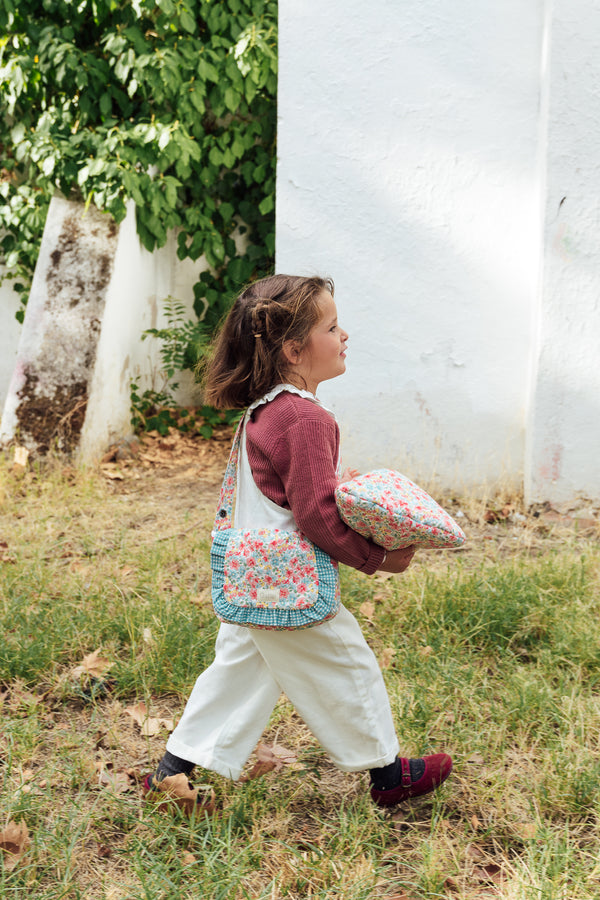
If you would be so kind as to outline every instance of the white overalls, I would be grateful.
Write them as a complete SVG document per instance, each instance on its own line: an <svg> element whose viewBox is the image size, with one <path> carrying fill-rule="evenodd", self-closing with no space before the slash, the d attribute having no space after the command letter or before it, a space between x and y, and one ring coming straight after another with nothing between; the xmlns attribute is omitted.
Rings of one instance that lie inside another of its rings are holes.
<svg viewBox="0 0 600 900"><path fill-rule="evenodd" d="M286 631L269 631L222 623L216 640L214 661L197 679L180 721L167 743L168 751L186 760L230 778L238 779L246 762L259 741L282 691L337 767L346 771L359 771L392 763L399 749L387 693L378 663L352 614L342 606L339 613L326 623L311 628ZM254 481L247 455L245 429L241 441L237 477L235 527L296 529L291 511L278 506L261 493ZM280 385L251 407L248 414L262 402L267 402L283 389L317 401L311 393Z"/></svg>

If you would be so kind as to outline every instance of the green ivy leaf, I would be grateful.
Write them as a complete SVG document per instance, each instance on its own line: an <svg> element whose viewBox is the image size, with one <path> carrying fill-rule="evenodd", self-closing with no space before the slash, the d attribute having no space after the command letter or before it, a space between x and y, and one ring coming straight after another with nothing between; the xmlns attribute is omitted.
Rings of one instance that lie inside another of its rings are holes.
<svg viewBox="0 0 600 900"><path fill-rule="evenodd" d="M183 9L180 15L179 19L180 23L184 29L188 32L192 34L196 32L196 23L194 18L191 14L187 9Z"/></svg>
<svg viewBox="0 0 600 900"><path fill-rule="evenodd" d="M197 66L197 71L202 81L211 81L215 83L219 82L219 75L215 67L206 59L204 55L200 55Z"/></svg>
<svg viewBox="0 0 600 900"><path fill-rule="evenodd" d="M219 211L222 217L225 222L229 222L233 217L235 210L232 204L228 202L222 202L219 207Z"/></svg>
<svg viewBox="0 0 600 900"><path fill-rule="evenodd" d="M235 113L239 105L239 93L231 87L227 87L224 92L224 101L226 106L230 112Z"/></svg>
<svg viewBox="0 0 600 900"><path fill-rule="evenodd" d="M259 205L259 210L262 215L266 215L271 212L274 208L274 194L270 194L266 197L265 197Z"/></svg>
<svg viewBox="0 0 600 900"><path fill-rule="evenodd" d="M105 116L108 116L112 110L112 100L111 96L109 92L104 92L101 96L99 101L101 113Z"/></svg>
<svg viewBox="0 0 600 900"><path fill-rule="evenodd" d="M215 145L213 145L209 153L209 161L213 166L218 167L222 164L224 160L224 156L220 149Z"/></svg>

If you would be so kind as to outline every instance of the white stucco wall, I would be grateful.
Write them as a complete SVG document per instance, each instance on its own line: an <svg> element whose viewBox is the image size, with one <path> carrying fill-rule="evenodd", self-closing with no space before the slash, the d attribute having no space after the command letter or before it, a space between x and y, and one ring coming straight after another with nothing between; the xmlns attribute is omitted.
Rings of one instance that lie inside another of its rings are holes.
<svg viewBox="0 0 600 900"><path fill-rule="evenodd" d="M335 278L341 319L351 333L347 376L323 386L322 396L335 409L344 431L346 459L362 467L385 463L458 489L483 482L526 483L528 499L561 499L579 492L600 497L600 474L593 448L600 446L599 384L599 257L594 248L600 207L597 148L600 144L600 8L591 0L493 4L375 1L367 8L355 1L322 5L313 0L280 0L280 53L277 269L283 271L328 273Z"/></svg>
<svg viewBox="0 0 600 900"><path fill-rule="evenodd" d="M340 318L351 334L347 376L323 387L322 396L332 404L343 427L345 456L361 468L378 464L398 467L417 477L459 487L504 476L518 483L522 474L532 308L536 291L539 251L539 186L537 169L542 3L511 0L503 5L376 0L367 7L356 0L340 5L284 0L280 4L280 62L277 215L277 268L281 271L328 273L335 279Z"/></svg>
<svg viewBox="0 0 600 900"><path fill-rule="evenodd" d="M2 410L7 394L17 356L17 349L22 327L15 317L16 312L20 309L20 297L12 288L11 282L7 280L0 285L0 411Z"/></svg>
<svg viewBox="0 0 600 900"><path fill-rule="evenodd" d="M164 301L169 295L185 303L193 319L193 284L198 278L198 263L180 262L176 254L176 237L173 233L164 247L151 254L143 248L136 233L134 203L130 202L126 219L121 224L112 277L108 292L96 363L90 390L86 420L82 431L79 455L82 460L89 461L99 457L112 441L131 432L131 382L136 381L141 392L147 388L162 390L165 384L160 355L160 342L152 337L142 340L143 333L150 328L165 327ZM178 399L182 402L192 402L194 395L193 380L189 373L182 373L178 380L182 387Z"/></svg>
<svg viewBox="0 0 600 900"><path fill-rule="evenodd" d="M534 499L569 499L578 494L595 498L600 497L600 255L598 251L600 221L600 5L589 0L554 0L548 25L547 48L544 58L544 89L547 112L547 137L544 156L545 194L543 227L544 247L532 405L528 433L526 493Z"/></svg>

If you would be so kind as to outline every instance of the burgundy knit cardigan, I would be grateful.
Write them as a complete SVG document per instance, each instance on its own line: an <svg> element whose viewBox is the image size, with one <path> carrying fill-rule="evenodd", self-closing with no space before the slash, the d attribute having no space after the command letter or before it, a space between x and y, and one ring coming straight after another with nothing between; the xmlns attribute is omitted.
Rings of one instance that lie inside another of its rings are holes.
<svg viewBox="0 0 600 900"><path fill-rule="evenodd" d="M330 413L317 404L296 394L281 392L269 403L259 406L246 426L247 453L256 485L273 503L291 510L298 527L310 540L336 560L368 574L373 574L383 562L384 550L352 530L339 517L334 494L337 483L337 466L340 438L337 423Z"/></svg>

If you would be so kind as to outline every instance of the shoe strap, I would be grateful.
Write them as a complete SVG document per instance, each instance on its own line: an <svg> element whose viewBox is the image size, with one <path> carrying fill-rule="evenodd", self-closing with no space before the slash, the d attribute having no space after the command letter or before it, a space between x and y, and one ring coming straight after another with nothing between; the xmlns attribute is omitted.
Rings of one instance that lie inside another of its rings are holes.
<svg viewBox="0 0 600 900"><path fill-rule="evenodd" d="M401 769L402 773L402 786L406 788L411 786L412 782L412 779L410 771L410 763L408 758L400 758Z"/></svg>

